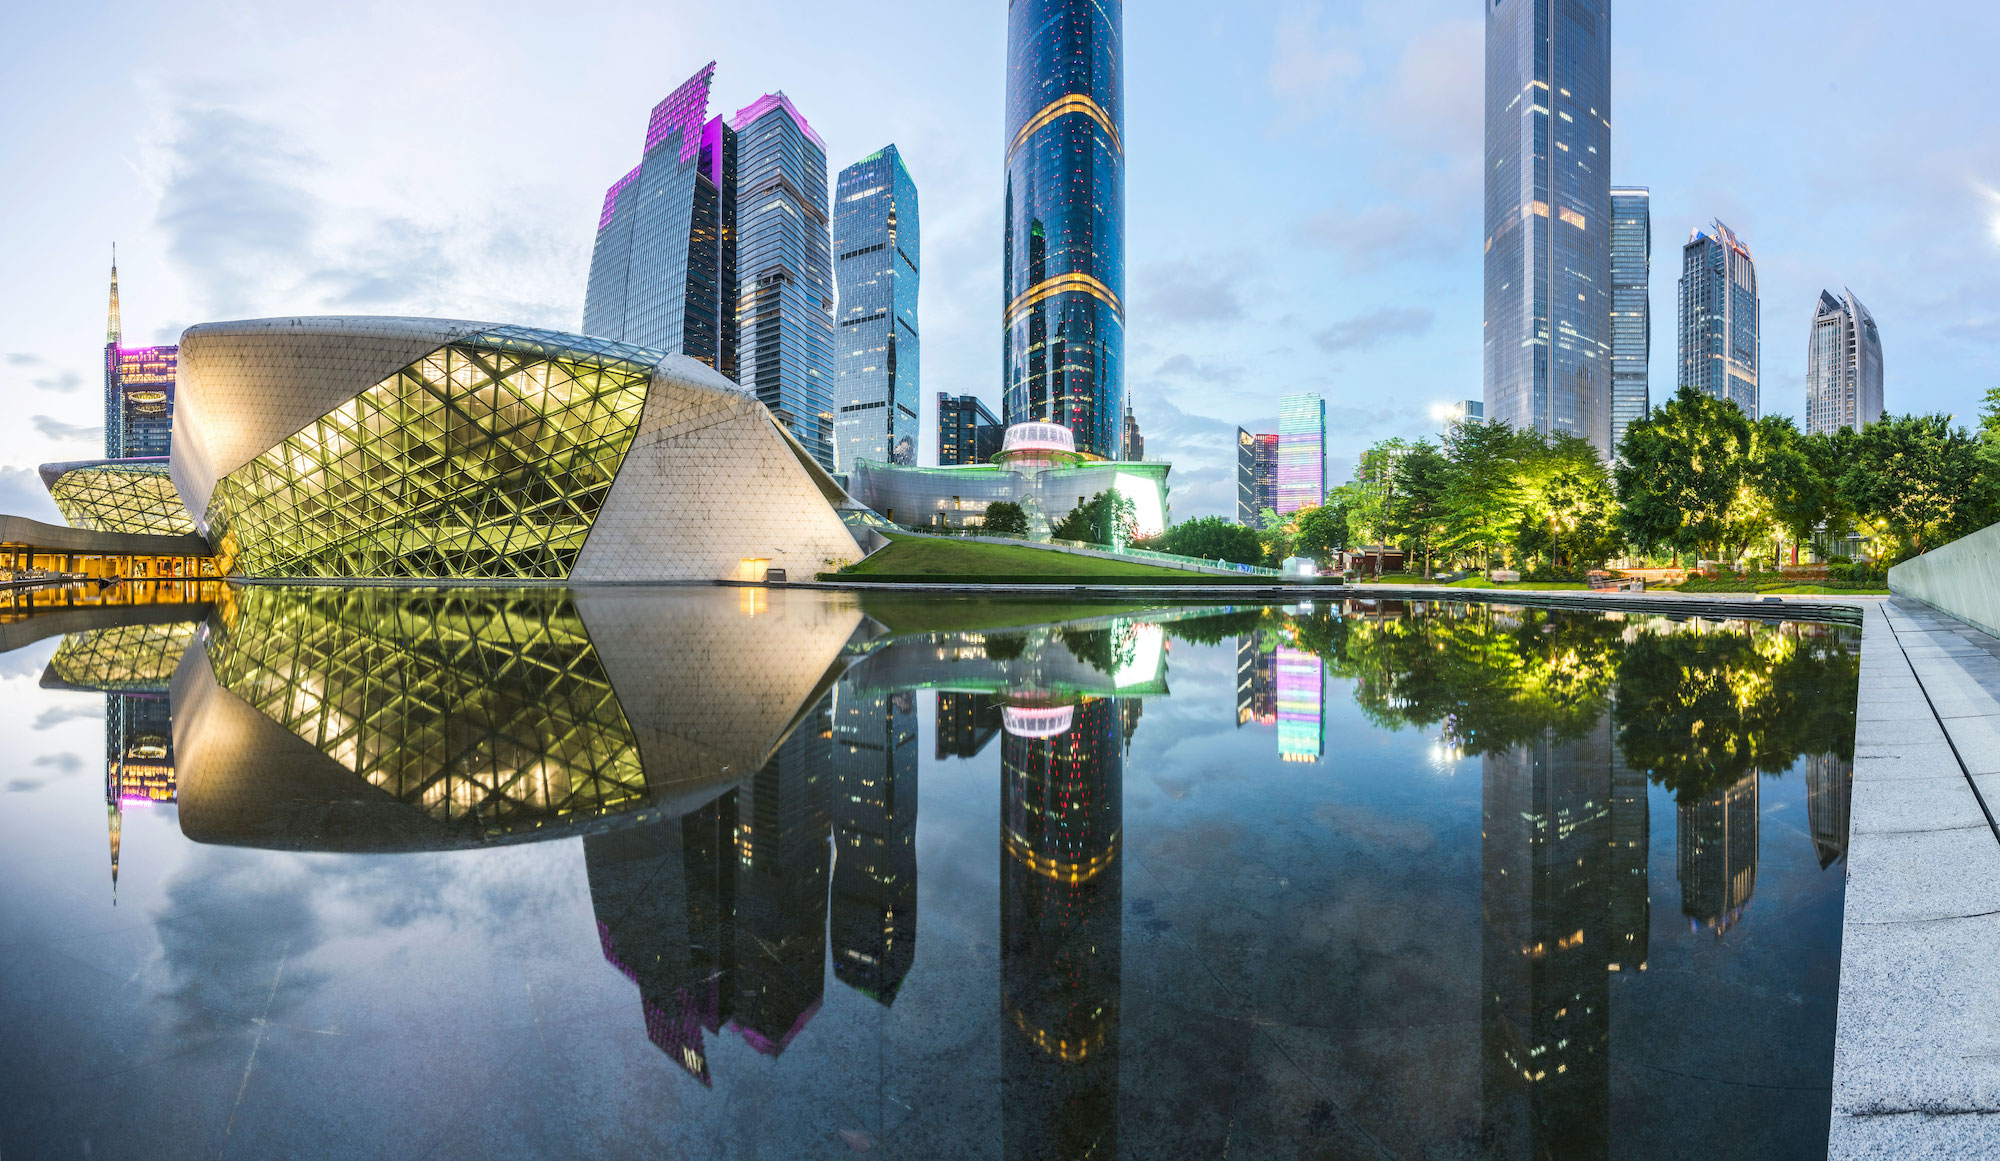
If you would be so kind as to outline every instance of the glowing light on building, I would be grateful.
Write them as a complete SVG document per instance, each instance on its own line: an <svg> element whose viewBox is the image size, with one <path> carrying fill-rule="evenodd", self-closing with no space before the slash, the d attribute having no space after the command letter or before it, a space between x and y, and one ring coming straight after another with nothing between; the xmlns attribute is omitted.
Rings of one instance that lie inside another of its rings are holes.
<svg viewBox="0 0 2000 1161"><path fill-rule="evenodd" d="M1283 760L1289 762L1317 762L1323 754L1324 744L1323 712L1323 664L1316 654L1281 646L1276 652L1277 716L1279 753Z"/></svg>

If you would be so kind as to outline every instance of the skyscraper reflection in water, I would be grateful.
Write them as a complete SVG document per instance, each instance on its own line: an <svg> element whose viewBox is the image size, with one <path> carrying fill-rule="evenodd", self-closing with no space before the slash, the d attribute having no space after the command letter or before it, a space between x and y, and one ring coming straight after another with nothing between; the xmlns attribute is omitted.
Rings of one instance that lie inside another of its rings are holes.
<svg viewBox="0 0 2000 1161"><path fill-rule="evenodd" d="M1645 777L1628 769L1616 754L1610 720L1606 716L1575 739L1561 739L1552 729L1533 742L1486 755L1482 761L1482 945L1483 1135L1494 1157L1606 1157L1610 1140L1609 1084L1611 973L1644 969L1649 923L1645 861L1647 846Z"/></svg>
<svg viewBox="0 0 2000 1161"><path fill-rule="evenodd" d="M1123 751L1127 725L1138 720L1121 699L1096 697L1073 705L1007 708L1002 754L1001 976L1002 984L1003 1155L1013 1161L1115 1156L1117 1139L1118 1029L1121 974L1121 843Z"/></svg>
<svg viewBox="0 0 2000 1161"><path fill-rule="evenodd" d="M843 684L834 693L833 736L835 856L831 918L834 976L885 1006L892 1004L914 960L916 932L916 833L918 790L918 727L914 692L865 692Z"/></svg>
<svg viewBox="0 0 2000 1161"><path fill-rule="evenodd" d="M1741 919L1754 894L1758 860L1760 787L1758 774L1753 771L1732 785L1709 792L1677 805L1677 871L1683 912L1692 930L1706 927L1719 936Z"/></svg>

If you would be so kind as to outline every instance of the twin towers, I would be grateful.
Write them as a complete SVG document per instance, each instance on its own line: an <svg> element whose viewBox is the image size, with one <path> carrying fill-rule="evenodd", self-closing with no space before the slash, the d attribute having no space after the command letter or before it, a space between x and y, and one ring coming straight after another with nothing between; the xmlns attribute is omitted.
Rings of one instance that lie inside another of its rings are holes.
<svg viewBox="0 0 2000 1161"><path fill-rule="evenodd" d="M918 295L921 259L917 189L893 144L843 170L829 198L825 142L786 95L772 92L727 118L706 112L716 66L712 61L651 110L641 162L607 189L595 236L582 333L691 356L750 390L826 470L847 472L862 460L914 465L920 430ZM1079 451L1118 460L1125 432L1122 9L1121 0L1018 0L1009 10L1003 294L1003 422L1052 421L1071 428Z"/></svg>

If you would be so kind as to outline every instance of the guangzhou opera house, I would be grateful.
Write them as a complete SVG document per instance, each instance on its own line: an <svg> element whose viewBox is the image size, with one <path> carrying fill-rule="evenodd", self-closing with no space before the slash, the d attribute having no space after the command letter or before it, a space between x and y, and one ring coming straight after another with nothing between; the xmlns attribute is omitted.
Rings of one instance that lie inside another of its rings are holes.
<svg viewBox="0 0 2000 1161"><path fill-rule="evenodd" d="M81 551L119 552L119 539L207 541L216 573L250 579L361 579L616 582L764 579L771 568L803 577L857 558L876 521L773 418L755 396L692 358L617 342L509 325L412 318L319 317L217 323L191 327L182 338L171 458L50 465L43 474L71 529L33 526Z"/></svg>

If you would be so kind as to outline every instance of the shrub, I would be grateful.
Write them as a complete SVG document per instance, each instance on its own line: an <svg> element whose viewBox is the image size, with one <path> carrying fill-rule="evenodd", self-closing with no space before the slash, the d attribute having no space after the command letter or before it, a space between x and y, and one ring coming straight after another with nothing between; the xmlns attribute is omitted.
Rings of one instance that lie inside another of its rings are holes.
<svg viewBox="0 0 2000 1161"><path fill-rule="evenodd" d="M1028 520L1024 509L1017 503L1006 501L997 501L987 505L982 523L982 530L996 534L1026 536L1029 532Z"/></svg>
<svg viewBox="0 0 2000 1161"><path fill-rule="evenodd" d="M1209 516L1175 524L1160 535L1135 543L1134 547L1178 555L1255 565L1263 560L1264 548L1255 530L1217 516Z"/></svg>

